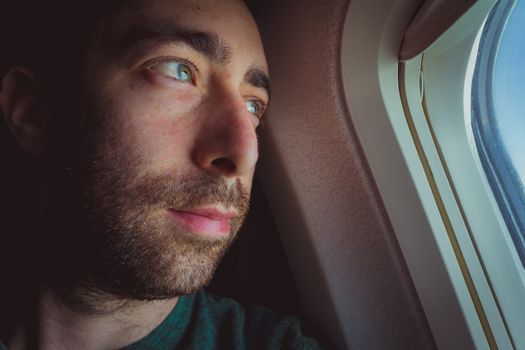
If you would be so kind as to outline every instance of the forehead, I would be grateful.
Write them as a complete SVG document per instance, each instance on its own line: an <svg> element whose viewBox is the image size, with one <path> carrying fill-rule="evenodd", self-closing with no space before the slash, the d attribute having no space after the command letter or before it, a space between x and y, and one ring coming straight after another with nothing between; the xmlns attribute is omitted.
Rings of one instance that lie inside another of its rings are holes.
<svg viewBox="0 0 525 350"><path fill-rule="evenodd" d="M242 58L246 60L251 60L250 64L266 68L266 63L263 48L257 27L248 9L242 0L135 0L117 11L106 23L106 32L109 40L117 41L128 35L145 31L154 31L167 26L172 25L192 31L210 33L216 36Z"/></svg>

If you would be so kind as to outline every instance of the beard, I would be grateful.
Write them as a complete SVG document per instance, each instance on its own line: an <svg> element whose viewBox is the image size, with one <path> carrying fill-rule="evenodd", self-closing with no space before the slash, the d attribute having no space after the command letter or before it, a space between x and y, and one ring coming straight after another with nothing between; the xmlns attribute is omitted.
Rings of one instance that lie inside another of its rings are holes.
<svg viewBox="0 0 525 350"><path fill-rule="evenodd" d="M174 173L155 173L145 170L147 162L130 154L129 148L113 130L109 123L82 132L90 138L82 137L71 160L65 162L57 161L48 174L44 230L41 241L46 264L45 283L67 302L94 309L97 296L109 294L120 300L160 300L193 293L209 283L218 264L235 237L247 213L249 204L249 194L238 179L232 186L222 177L205 173L182 176ZM168 218L168 209L185 211L206 206L219 206L236 209L240 215L230 220L230 233L224 237L216 238L194 234Z"/></svg>
<svg viewBox="0 0 525 350"><path fill-rule="evenodd" d="M239 182L231 190L223 179L204 175L174 181L169 175L145 176L129 181L129 172L119 171L107 171L96 177L96 182L89 186L89 201L84 205L83 232L90 232L90 237L96 251L93 255L97 257L98 271L91 271L91 283L104 291L130 299L155 300L175 297L181 295L194 293L210 281L217 266L227 249L235 238L247 211L248 199ZM168 218L168 209L184 210L211 205L219 205L236 208L241 215L230 220L230 233L223 238L208 238L188 231Z"/></svg>

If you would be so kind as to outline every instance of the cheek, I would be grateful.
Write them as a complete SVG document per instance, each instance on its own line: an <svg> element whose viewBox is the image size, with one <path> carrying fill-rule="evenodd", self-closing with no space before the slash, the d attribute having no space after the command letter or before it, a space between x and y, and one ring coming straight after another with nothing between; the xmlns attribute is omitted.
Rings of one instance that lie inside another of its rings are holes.
<svg viewBox="0 0 525 350"><path fill-rule="evenodd" d="M193 137L192 132L197 127L195 115L199 105L198 99L194 94L182 92L175 94L161 93L153 94L149 93L135 94L134 98L123 98L118 112L121 128L122 139L126 141L126 148L149 167L162 171L168 171L189 160L189 146Z"/></svg>
<svg viewBox="0 0 525 350"><path fill-rule="evenodd" d="M243 188L243 190L251 196L252 189L253 183L253 177L246 176L244 177L239 178L239 180Z"/></svg>

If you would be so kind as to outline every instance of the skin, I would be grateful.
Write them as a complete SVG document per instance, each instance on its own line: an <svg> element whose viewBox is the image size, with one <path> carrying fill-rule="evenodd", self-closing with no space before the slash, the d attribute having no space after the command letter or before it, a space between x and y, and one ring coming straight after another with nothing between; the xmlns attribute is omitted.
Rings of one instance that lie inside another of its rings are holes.
<svg viewBox="0 0 525 350"><path fill-rule="evenodd" d="M235 0L203 0L189 1L145 0L136 2L113 16L110 27L101 25L96 33L105 40L92 40L82 72L84 90L81 95L91 113L82 123L89 125L95 116L103 126L97 132L96 157L82 160L96 165L87 171L89 187L95 194L88 202L108 216L118 216L119 220L102 224L119 229L109 238L117 241L115 251L135 250L125 245L130 236L153 252L152 256L139 252L142 263L130 262L130 278L139 287L147 283L154 286L134 294L116 286L103 283L94 269L69 282L67 296L53 285L44 285L38 301L37 324L38 336L36 346L41 349L112 349L124 347L142 338L159 325L176 304L178 295L189 293L207 283L224 250L234 237L247 210L247 202L258 154L256 129L269 98L269 92L246 74L253 71L268 72L260 38L255 24L244 4ZM38 158L46 155L49 113L39 101L37 82L29 69L18 67L4 77L0 99L3 112L15 138L26 152ZM179 40L161 40L129 46L122 39L130 29L144 25L157 28L173 24L180 28L216 34L225 50L219 57L212 57ZM189 210L209 209L236 214L230 221L231 231L226 235L196 229L170 217L171 208ZM166 192L178 198L195 197L184 201L153 197L150 202L137 202L126 198L137 188L158 189L159 196ZM28 329L21 325L8 345L11 350L27 348ZM61 228L50 218L45 224L48 231L63 229L70 236L71 227ZM89 224L85 229L86 236L103 236L109 229L96 232ZM201 274L182 279L181 275L190 273L195 262L202 262L197 268ZM50 205L49 217L63 213L64 207ZM194 247L198 253L205 248L209 253L180 258ZM202 189L193 193L178 185L186 183ZM206 186L213 187L220 195L202 194ZM152 263L147 275L136 266ZM112 267L109 260L101 269ZM176 70L183 63L183 74ZM115 182L120 190L111 188Z"/></svg>
<svg viewBox="0 0 525 350"><path fill-rule="evenodd" d="M244 81L244 76L252 65L267 70L261 42L255 25L244 5L236 1L179 1L170 3L166 1L153 1L135 10L136 16L122 16L124 24L116 23L116 37L121 28L128 28L131 23L152 22L156 23L171 22L183 27L218 34L232 49L231 61L226 64L214 64L190 48L175 43L157 46L127 57L117 56L108 61L104 48L95 48L90 55L86 74L92 77L92 88L101 91L103 96L111 96L111 100L122 119L117 122L130 142L141 145L133 150L139 152L138 156L149 161L148 167L163 172L182 168L187 174L204 172L217 173L226 178L231 186L238 178L244 187L250 189L258 154L255 128L258 124L258 118L251 116L246 109L245 101L253 96L267 103L268 97L264 91ZM161 74L163 67L154 67L145 74L147 79L136 75L146 67L165 57L190 59L200 72L196 84L178 83ZM225 157L233 166L219 166L212 161Z"/></svg>

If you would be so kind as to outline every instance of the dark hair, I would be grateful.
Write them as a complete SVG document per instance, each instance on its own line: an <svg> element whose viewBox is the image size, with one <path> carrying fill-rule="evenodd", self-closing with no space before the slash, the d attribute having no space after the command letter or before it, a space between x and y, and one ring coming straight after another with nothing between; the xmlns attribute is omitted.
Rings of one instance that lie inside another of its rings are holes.
<svg viewBox="0 0 525 350"><path fill-rule="evenodd" d="M0 82L9 69L18 66L23 66L32 70L45 93L56 90L67 91L74 83L79 63L82 58L89 34L104 17L109 15L125 2L124 0L91 0L87 1L57 0L6 0L0 6ZM2 231L6 236L18 234L32 224L28 218L28 212L36 212L39 193L37 167L24 154L14 142L0 112L0 162L2 169L0 177L0 207L2 214ZM27 210L28 206L35 206L34 210Z"/></svg>
<svg viewBox="0 0 525 350"><path fill-rule="evenodd" d="M0 5L0 83L8 70L14 67L21 66L29 68L35 75L42 91L51 99L63 104L68 100L68 95L77 90L75 86L78 82L78 76L82 61L85 57L89 37L94 31L97 24L105 18L113 14L116 10L132 0L80 0L76 1L68 0L9 0ZM6 161L5 152L13 153L14 146L0 111L0 162Z"/></svg>
<svg viewBox="0 0 525 350"><path fill-rule="evenodd" d="M0 75L3 76L10 67L20 65L29 67L40 77L53 79L53 69L61 67L67 68L68 59L79 58L85 44L87 36L97 23L128 1L122 0L92 0L88 1L54 0L10 0L0 6L0 44L2 48L2 54L0 58Z"/></svg>
<svg viewBox="0 0 525 350"><path fill-rule="evenodd" d="M90 34L101 20L113 13L117 8L131 1L121 0L5 0L0 6L0 83L9 69L18 66L27 67L34 72L41 87L46 93L59 87L62 92L70 89L73 83ZM4 323L11 317L19 317L21 313L18 305L9 305L9 300L13 300L16 296L9 293L33 292L32 282L27 276L34 273L37 253L40 248L35 243L35 228L37 224L40 198L39 167L22 152L12 138L0 110L0 190L0 200L1 224L0 247L4 247L0 259L0 277L6 286L0 294L0 299L6 301L7 305L0 301L0 331L4 331Z"/></svg>

